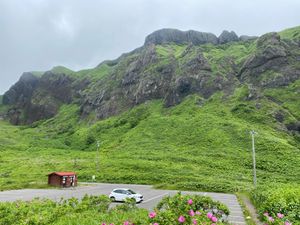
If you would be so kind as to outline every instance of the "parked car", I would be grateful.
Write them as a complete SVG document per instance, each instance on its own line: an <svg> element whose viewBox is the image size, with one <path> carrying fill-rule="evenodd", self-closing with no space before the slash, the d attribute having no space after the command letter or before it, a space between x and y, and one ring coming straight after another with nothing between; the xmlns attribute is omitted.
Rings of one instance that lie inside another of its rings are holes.
<svg viewBox="0 0 300 225"><path fill-rule="evenodd" d="M130 189L122 188L118 188L113 190L112 191L109 196L109 197L111 200L112 201L125 201L126 198L136 199L134 200L138 203L142 201L143 201L143 196L140 194L135 192Z"/></svg>

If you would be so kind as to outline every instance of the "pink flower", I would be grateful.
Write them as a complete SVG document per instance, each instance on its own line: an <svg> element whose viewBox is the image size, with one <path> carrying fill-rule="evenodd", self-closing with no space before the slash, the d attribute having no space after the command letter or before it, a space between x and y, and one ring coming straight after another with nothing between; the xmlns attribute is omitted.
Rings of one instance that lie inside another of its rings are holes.
<svg viewBox="0 0 300 225"><path fill-rule="evenodd" d="M274 218L272 217L268 217L268 219L270 222L274 222Z"/></svg>
<svg viewBox="0 0 300 225"><path fill-rule="evenodd" d="M195 214L196 213L192 210L189 210L189 214L192 218Z"/></svg>
<svg viewBox="0 0 300 225"><path fill-rule="evenodd" d="M110 225L114 225L112 222Z"/></svg>
<svg viewBox="0 0 300 225"><path fill-rule="evenodd" d="M207 212L207 216L210 220L213 216L213 215L210 211L208 214Z"/></svg>
<svg viewBox="0 0 300 225"><path fill-rule="evenodd" d="M185 221L185 217L181 215L178 219L178 220L180 223L184 223Z"/></svg>
<svg viewBox="0 0 300 225"><path fill-rule="evenodd" d="M102 225L106 225L106 223L102 223Z"/></svg>
<svg viewBox="0 0 300 225"><path fill-rule="evenodd" d="M193 219L192 222L194 225L197 225L197 220L195 219Z"/></svg>
<svg viewBox="0 0 300 225"><path fill-rule="evenodd" d="M281 219L282 218L284 217L284 214L278 213L277 212L277 217Z"/></svg>
<svg viewBox="0 0 300 225"><path fill-rule="evenodd" d="M156 214L156 212L153 212L149 213L149 218L155 218Z"/></svg>
<svg viewBox="0 0 300 225"><path fill-rule="evenodd" d="M192 205L193 204L193 200L191 199L189 199L187 203L190 205Z"/></svg>
<svg viewBox="0 0 300 225"><path fill-rule="evenodd" d="M291 225L293 224L287 221L283 224L286 225Z"/></svg>
<svg viewBox="0 0 300 225"><path fill-rule="evenodd" d="M153 225L160 225L158 223L154 223Z"/></svg>
<svg viewBox="0 0 300 225"><path fill-rule="evenodd" d="M268 212L265 212L263 215L267 217L268 216L269 216Z"/></svg>
<svg viewBox="0 0 300 225"><path fill-rule="evenodd" d="M123 225L130 225L129 221L125 221Z"/></svg>
<svg viewBox="0 0 300 225"><path fill-rule="evenodd" d="M215 223L216 222L219 220L215 217L213 215L211 218L211 221Z"/></svg>
<svg viewBox="0 0 300 225"><path fill-rule="evenodd" d="M196 211L197 216L198 215L201 215L201 212L200 211Z"/></svg>
<svg viewBox="0 0 300 225"><path fill-rule="evenodd" d="M213 225L217 225L214 223L210 224Z"/></svg>

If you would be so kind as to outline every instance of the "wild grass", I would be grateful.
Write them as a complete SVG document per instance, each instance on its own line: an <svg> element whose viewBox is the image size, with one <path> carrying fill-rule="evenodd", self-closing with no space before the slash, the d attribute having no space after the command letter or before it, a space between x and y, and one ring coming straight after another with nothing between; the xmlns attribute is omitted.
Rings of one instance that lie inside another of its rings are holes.
<svg viewBox="0 0 300 225"><path fill-rule="evenodd" d="M300 26L296 26L298 27L294 27L292 28L286 29L280 32L279 33L281 37L281 38L288 39L300 39Z"/></svg>
<svg viewBox="0 0 300 225"><path fill-rule="evenodd" d="M103 182L153 184L157 187L188 190L231 192L252 189L252 163L250 130L255 129L258 133L256 139L258 184L262 185L271 182L299 184L300 174L299 142L291 135L282 129L279 129L281 125L271 116L274 109L268 99L256 100L261 102L243 100L243 96L247 94L247 89L241 87L231 98L225 99L222 93L218 93L207 101L196 95L188 96L184 102L172 108L164 108L162 101L153 101L142 104L118 116L97 122L91 125L79 119L77 105L64 105L57 116L49 120L37 122L31 126L19 127L13 126L4 121L0 121L0 185L2 190L29 187L45 184L48 172L57 171L77 171L80 181L91 181L92 175L96 175L97 181ZM99 171L97 171L96 161L97 153L96 141L100 141ZM256 108L257 102L264 106L260 108Z"/></svg>

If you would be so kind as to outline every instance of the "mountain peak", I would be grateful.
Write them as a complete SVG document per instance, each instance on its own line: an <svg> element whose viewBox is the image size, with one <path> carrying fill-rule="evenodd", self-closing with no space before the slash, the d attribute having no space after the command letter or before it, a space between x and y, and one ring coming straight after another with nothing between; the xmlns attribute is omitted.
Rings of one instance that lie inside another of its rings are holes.
<svg viewBox="0 0 300 225"><path fill-rule="evenodd" d="M187 31L183 31L176 29L164 28L166 29L162 29L155 31L147 36L145 40L145 45L154 44L176 43L177 44L192 43L196 45L209 43L216 44L218 43L218 39L214 34L210 33L202 32L191 30Z"/></svg>
<svg viewBox="0 0 300 225"><path fill-rule="evenodd" d="M219 37L212 33L196 31L194 30L183 31L176 29L169 28L166 28L155 31L147 36L145 40L145 45L155 44L156 45L170 43L182 44L191 43L195 45L207 44L210 43L215 45L218 44L224 44L230 42L238 41L240 40L236 33L233 31L230 32L226 30L223 31Z"/></svg>
<svg viewBox="0 0 300 225"><path fill-rule="evenodd" d="M219 40L219 44L229 43L230 42L239 41L239 38L235 32L233 31L230 32L226 30L224 30L221 34L218 39Z"/></svg>

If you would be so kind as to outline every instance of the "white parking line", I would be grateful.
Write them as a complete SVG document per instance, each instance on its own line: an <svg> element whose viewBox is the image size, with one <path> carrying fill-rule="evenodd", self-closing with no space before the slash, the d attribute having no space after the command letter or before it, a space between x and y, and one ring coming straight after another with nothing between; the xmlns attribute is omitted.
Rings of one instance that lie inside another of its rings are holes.
<svg viewBox="0 0 300 225"><path fill-rule="evenodd" d="M153 200L161 197L169 194L170 193L165 193L154 197L142 202L141 204L149 202Z"/></svg>

